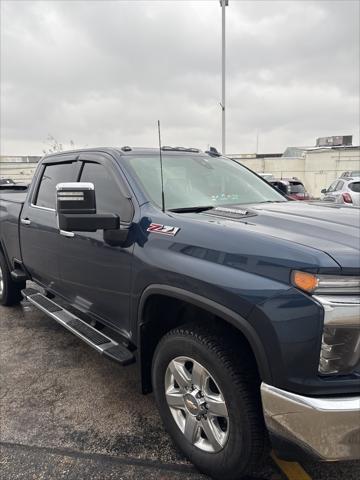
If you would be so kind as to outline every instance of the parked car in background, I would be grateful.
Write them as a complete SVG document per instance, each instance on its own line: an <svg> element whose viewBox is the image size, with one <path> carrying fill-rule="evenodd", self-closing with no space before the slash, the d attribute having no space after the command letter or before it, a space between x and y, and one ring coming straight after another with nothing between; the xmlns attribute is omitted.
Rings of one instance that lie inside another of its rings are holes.
<svg viewBox="0 0 360 480"><path fill-rule="evenodd" d="M278 188L282 192L294 200L309 200L310 196L306 190L304 185L299 179L295 178L289 178L277 179L273 178L275 179L268 180L270 184Z"/></svg>
<svg viewBox="0 0 360 480"><path fill-rule="evenodd" d="M258 175L265 179L265 180L270 181L274 179L274 178L273 174L269 173L258 173Z"/></svg>
<svg viewBox="0 0 360 480"><path fill-rule="evenodd" d="M8 178L0 178L0 185L14 185L15 183L12 179Z"/></svg>
<svg viewBox="0 0 360 480"><path fill-rule="evenodd" d="M328 189L324 189L320 192L323 194L322 201L332 202L340 204L346 204L356 206L360 206L360 175L356 177L341 177L332 183Z"/></svg>

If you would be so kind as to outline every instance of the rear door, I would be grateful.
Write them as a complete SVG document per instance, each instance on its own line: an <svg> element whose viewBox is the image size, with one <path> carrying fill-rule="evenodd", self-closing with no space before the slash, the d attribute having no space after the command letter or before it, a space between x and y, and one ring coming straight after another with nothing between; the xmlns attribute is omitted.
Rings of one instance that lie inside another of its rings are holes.
<svg viewBox="0 0 360 480"><path fill-rule="evenodd" d="M354 206L360 206L360 181L355 181L350 183L349 183L348 187L352 200Z"/></svg>
<svg viewBox="0 0 360 480"><path fill-rule="evenodd" d="M22 211L20 222L20 236L22 256L25 265L33 279L45 287L56 291L59 287L59 279L58 256L61 245L55 210L56 198L56 184L63 182L72 182L77 180L81 165L77 161L77 156L71 155L61 155L44 159L36 175L37 180L33 185Z"/></svg>
<svg viewBox="0 0 360 480"><path fill-rule="evenodd" d="M61 284L61 292L70 302L74 306L84 312L89 313L107 323L126 334L128 330L130 287L133 245L125 246L112 246L104 241L104 232L100 230L96 232L75 232L73 237L61 237L61 246L59 253ZM98 153L83 153L80 158L82 162L80 181L93 183L95 187L97 213L114 213L119 215L122 228L128 228L132 221L134 211L129 191L118 166L110 155Z"/></svg>

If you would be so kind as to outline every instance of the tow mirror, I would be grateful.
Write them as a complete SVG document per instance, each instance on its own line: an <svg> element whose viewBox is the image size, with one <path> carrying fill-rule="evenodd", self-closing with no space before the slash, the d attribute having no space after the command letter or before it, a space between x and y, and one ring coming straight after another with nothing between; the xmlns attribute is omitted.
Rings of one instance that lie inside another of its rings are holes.
<svg viewBox="0 0 360 480"><path fill-rule="evenodd" d="M112 214L96 214L96 201L94 185L92 183L78 182L71 182L69 183L60 183L56 186L57 202L57 212L59 229L67 232L80 231L91 232L99 230L111 230L118 229L120 224L119 216Z"/></svg>

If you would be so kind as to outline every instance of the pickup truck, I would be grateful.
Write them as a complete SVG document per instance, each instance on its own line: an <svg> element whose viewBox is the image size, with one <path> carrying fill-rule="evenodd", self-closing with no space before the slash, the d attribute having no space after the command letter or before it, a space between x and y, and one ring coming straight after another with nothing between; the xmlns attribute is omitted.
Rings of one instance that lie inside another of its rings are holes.
<svg viewBox="0 0 360 480"><path fill-rule="evenodd" d="M359 209L291 201L249 169L216 153L187 148L144 149L124 147L81 150L47 155L39 163L29 189L0 192L0 228L0 296L3 306L19 303L22 297L72 332L98 352L125 366L136 361L143 393L154 392L161 419L176 445L200 470L216 479L235 480L255 469L271 447L285 459L309 455L325 461L360 459L360 220Z"/></svg>

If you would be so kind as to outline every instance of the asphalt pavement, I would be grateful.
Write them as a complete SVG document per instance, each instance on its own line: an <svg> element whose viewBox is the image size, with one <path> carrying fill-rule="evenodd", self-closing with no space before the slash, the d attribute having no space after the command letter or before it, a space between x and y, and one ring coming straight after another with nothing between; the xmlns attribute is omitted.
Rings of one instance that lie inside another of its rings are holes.
<svg viewBox="0 0 360 480"><path fill-rule="evenodd" d="M143 396L140 392L136 366L122 367L101 356L54 321L24 301L20 306L8 308L0 307L0 372L1 376L0 401L0 478L4 480L75 479L105 480L109 479L206 480L175 448L161 424L152 395ZM317 480L359 479L360 462L328 464L311 463L303 464L304 475ZM285 475L271 457L251 478L259 480L302 480L306 478L299 473Z"/></svg>

